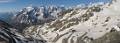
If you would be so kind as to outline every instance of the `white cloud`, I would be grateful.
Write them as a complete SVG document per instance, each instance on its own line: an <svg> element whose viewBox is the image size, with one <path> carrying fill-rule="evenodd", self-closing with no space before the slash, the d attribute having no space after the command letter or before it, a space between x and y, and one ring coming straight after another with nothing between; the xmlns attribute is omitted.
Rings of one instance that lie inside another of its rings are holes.
<svg viewBox="0 0 120 43"><path fill-rule="evenodd" d="M13 2L15 0L0 0L0 4L1 3Z"/></svg>

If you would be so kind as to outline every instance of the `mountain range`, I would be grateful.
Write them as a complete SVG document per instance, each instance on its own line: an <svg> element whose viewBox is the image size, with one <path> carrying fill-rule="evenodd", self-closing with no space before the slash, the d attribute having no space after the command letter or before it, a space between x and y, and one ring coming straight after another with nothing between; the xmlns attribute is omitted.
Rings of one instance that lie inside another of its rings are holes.
<svg viewBox="0 0 120 43"><path fill-rule="evenodd" d="M73 7L65 8L67 7L53 6L42 6L38 7L34 6L29 6L24 8L18 12L13 15L11 20L10 25L14 26L18 32L19 32L26 37L33 37L35 39L41 39L39 40L43 39L47 41L47 43L118 43L120 42L119 38L120 34L119 30L120 32L120 13L119 13L120 11L118 10L120 6L119 5L120 1L118 0L114 1L114 0L110 3L97 3L86 6L82 5L80 5Z"/></svg>

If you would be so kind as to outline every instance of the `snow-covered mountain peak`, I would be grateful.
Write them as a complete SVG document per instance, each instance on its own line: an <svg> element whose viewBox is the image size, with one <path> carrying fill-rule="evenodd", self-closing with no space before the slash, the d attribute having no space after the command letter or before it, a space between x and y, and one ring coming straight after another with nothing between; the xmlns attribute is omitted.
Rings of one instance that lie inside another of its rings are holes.
<svg viewBox="0 0 120 43"><path fill-rule="evenodd" d="M47 23L51 21L53 21L58 18L60 17L58 17L61 12L62 14L62 11L67 10L63 7L51 6L42 6L38 7L34 6L28 6L30 7L26 7L22 9L22 10L17 13L16 14L13 18L13 20L14 20L16 21L12 21L16 24L16 26L20 24L22 25L20 26L24 25L28 26L38 24L42 24Z"/></svg>
<svg viewBox="0 0 120 43"><path fill-rule="evenodd" d="M31 7L26 7L26 10L29 11L33 10L35 8Z"/></svg>

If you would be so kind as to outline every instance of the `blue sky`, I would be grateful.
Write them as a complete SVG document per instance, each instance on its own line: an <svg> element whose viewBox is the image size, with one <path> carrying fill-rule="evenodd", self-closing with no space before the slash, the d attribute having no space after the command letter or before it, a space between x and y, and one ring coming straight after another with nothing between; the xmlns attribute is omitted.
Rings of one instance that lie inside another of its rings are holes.
<svg viewBox="0 0 120 43"><path fill-rule="evenodd" d="M85 4L89 4L91 2L95 3L96 2L108 2L110 0L0 0L0 12L4 12L13 11L17 11L32 4L32 5L37 6L46 5L44 6L51 5L55 5L59 6L60 5L69 6L73 6L84 3Z"/></svg>

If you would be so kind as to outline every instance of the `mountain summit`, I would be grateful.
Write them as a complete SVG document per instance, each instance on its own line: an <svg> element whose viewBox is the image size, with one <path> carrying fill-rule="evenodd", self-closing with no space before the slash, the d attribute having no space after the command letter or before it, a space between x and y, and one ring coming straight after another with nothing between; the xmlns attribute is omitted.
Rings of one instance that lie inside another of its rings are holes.
<svg viewBox="0 0 120 43"><path fill-rule="evenodd" d="M66 9L64 7L50 6L42 6L38 7L34 6L28 6L30 7L26 7L22 9L22 10L17 13L16 14L13 18L13 23L17 25L14 26L26 27L27 26L34 25L47 23L54 20L58 18L58 14L62 11Z"/></svg>

